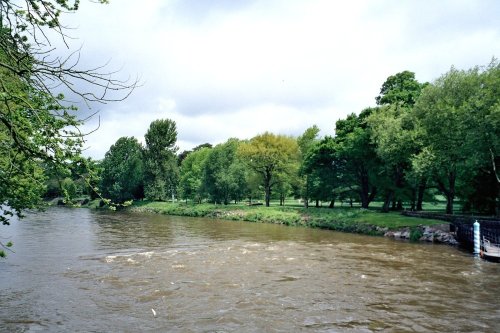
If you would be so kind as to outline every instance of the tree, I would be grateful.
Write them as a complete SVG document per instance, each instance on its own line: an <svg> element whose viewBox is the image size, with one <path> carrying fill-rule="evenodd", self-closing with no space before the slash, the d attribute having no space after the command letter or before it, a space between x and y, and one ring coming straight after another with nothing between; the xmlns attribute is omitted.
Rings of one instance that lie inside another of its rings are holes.
<svg viewBox="0 0 500 333"><path fill-rule="evenodd" d="M482 169L489 170L492 175L498 156L498 138L500 133L498 126L498 96L500 80L498 80L498 64L494 61L486 70L476 67L466 71L453 68L439 78L431 85L424 89L415 107L415 114L424 139L424 149L414 157L412 161L414 168L430 175L435 182L439 190L447 199L446 213L453 214L453 203L459 189L462 194ZM494 156L492 164L491 154Z"/></svg>
<svg viewBox="0 0 500 333"><path fill-rule="evenodd" d="M319 133L319 129L315 124L311 127L307 128L303 134L297 138L297 142L299 146L300 152L301 164L299 172L302 175L300 187L300 194L304 201L304 205L307 209L309 200L311 184L310 173L304 171L304 167L305 159L308 153L318 140L317 137Z"/></svg>
<svg viewBox="0 0 500 333"><path fill-rule="evenodd" d="M368 108L362 111L359 116L352 114L345 119L336 122L336 133L335 140L337 144L337 157L343 168L342 178L346 184L355 184L361 201L362 208L367 208L377 193L377 181L380 168L380 162L376 154L374 145L371 140L371 136L370 129L367 125L366 119L375 109Z"/></svg>
<svg viewBox="0 0 500 333"><path fill-rule="evenodd" d="M212 145L208 143L203 143L205 144L201 144L195 147L191 150L185 150L180 153L177 157L179 166L181 165L183 161L190 153L195 152L204 148L212 148Z"/></svg>
<svg viewBox="0 0 500 333"><path fill-rule="evenodd" d="M179 170L177 162L176 153L178 149L175 145L177 140L176 122L169 119L160 119L152 122L145 136L146 145L145 150L145 162L146 166L145 181L145 194L147 198L154 200L166 200L169 196L174 200L179 177Z"/></svg>
<svg viewBox="0 0 500 333"><path fill-rule="evenodd" d="M138 81L122 81L115 79L116 73L108 71L102 66L88 69L78 67L79 52L72 52L66 59L54 55L54 39L60 38L65 42L68 37L66 30L60 22L60 15L78 10L79 1L57 0L28 0L24 1L2 0L0 4L0 94L0 204L4 210L0 220L5 224L9 224L9 217L16 215L21 218L23 209L40 207L45 178L40 165L49 165L66 168L67 164L79 160L85 162L81 155L81 148L85 134L79 131L78 126L84 123L72 114L76 109L68 105L62 93L68 92L79 97L89 104L93 102L104 103L126 98L133 90ZM104 3L108 0L100 0L98 2Z"/></svg>
<svg viewBox="0 0 500 333"><path fill-rule="evenodd" d="M422 90L429 83L419 83L415 78L415 73L408 71L403 71L387 78L380 89L380 95L376 97L377 104L386 106L379 109L369 117L368 122L372 130L372 139L376 146L377 153L383 165L383 174L387 181L380 181L380 190L385 196L382 211L388 212L390 202L398 202L398 208L402 210L402 197L407 196L408 189L406 180L411 180L412 187L409 191L413 209L422 210L423 193L426 188L426 180L423 176L419 178L409 172L410 166L410 155L418 153L422 147L417 139L412 109Z"/></svg>
<svg viewBox="0 0 500 333"><path fill-rule="evenodd" d="M199 203L200 203L204 196L203 191L203 177L206 160L210 153L211 148L203 148L190 152L183 160L180 168L179 191L183 199L190 199Z"/></svg>
<svg viewBox="0 0 500 333"><path fill-rule="evenodd" d="M340 159L338 157L338 149L334 137L326 136L309 149L303 161L301 168L301 172L307 175L308 179L308 191L312 199L319 200L330 200L330 208L333 208L336 195L335 190L342 185L342 167Z"/></svg>
<svg viewBox="0 0 500 333"><path fill-rule="evenodd" d="M382 173L379 180L380 191L384 194L384 203L382 209L383 212L388 212L390 203L397 201L401 202L402 198L408 198L412 203L413 209L421 210L422 206L423 191L425 187L424 177L412 177L411 172L411 157L419 152L422 148L418 133L415 127L415 120L410 109L401 105L389 105L378 109L369 116L367 120L371 130L371 138L375 146L376 153L381 163ZM418 191L422 192L417 195Z"/></svg>
<svg viewBox="0 0 500 333"><path fill-rule="evenodd" d="M216 203L223 203L227 205L231 199L239 200L243 198L246 191L246 170L242 165L236 153L240 144L240 140L232 138L225 142L214 147L210 152L205 164L203 180L203 187L206 192L212 201Z"/></svg>
<svg viewBox="0 0 500 333"><path fill-rule="evenodd" d="M129 200L144 198L144 176L143 149L140 143L133 137L121 137L110 148L106 154L101 166L103 169L101 176L101 183L100 188L104 196L118 203L122 203Z"/></svg>
<svg viewBox="0 0 500 333"><path fill-rule="evenodd" d="M265 194L265 200L267 208L270 204L271 192L273 188L280 179L276 176L279 174L293 177L293 171L297 171L297 165L299 158L299 148L296 140L290 137L282 135L275 135L266 131L264 134L258 135L246 143L241 143L238 153L249 167L255 172L260 175Z"/></svg>
<svg viewBox="0 0 500 333"><path fill-rule="evenodd" d="M415 78L415 73L408 71L403 71L387 78L387 80L382 85L379 96L376 97L376 101L378 105L399 104L406 107L410 107L415 104L421 91L428 83L419 83Z"/></svg>
<svg viewBox="0 0 500 333"><path fill-rule="evenodd" d="M67 169L72 162L82 159L80 155L83 139L76 127L81 123L70 115L71 107L65 107L60 104L61 96L53 96L43 91L34 89L27 78L19 76L4 67L0 67L0 138L0 205L4 206L4 213L0 217L0 221L7 225L9 216L16 214L19 218L23 209L40 207L41 203L40 199L45 190L45 177L43 167L48 166L54 168ZM9 63L13 60L0 48L0 62ZM4 29L0 29L1 41L6 33ZM15 45L11 45L10 52L17 52Z"/></svg>

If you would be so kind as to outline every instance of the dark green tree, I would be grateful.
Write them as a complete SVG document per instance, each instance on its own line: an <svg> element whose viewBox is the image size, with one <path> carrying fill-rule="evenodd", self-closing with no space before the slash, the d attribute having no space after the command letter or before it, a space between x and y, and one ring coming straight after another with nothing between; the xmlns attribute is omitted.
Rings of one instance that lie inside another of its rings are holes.
<svg viewBox="0 0 500 333"><path fill-rule="evenodd" d="M176 154L178 148L176 147L177 135L176 122L169 119L160 119L152 122L145 136L146 145L145 150L145 196L150 199L163 201L171 198L174 200L177 188L179 177L179 169Z"/></svg>
<svg viewBox="0 0 500 333"><path fill-rule="evenodd" d="M101 164L102 169L100 188L104 197L108 198L117 203L122 203L129 200L136 199L140 199L144 197L144 175L143 148L136 138L132 137L121 137L110 148Z"/></svg>
<svg viewBox="0 0 500 333"><path fill-rule="evenodd" d="M298 193L303 199L305 208L307 208L309 203L311 186L311 172L305 172L304 167L305 159L307 155L311 149L317 143L318 139L318 135L320 131L316 125L314 125L306 130L303 134L297 138L297 142L299 146L301 163L299 170L301 177L298 186L299 186Z"/></svg>
<svg viewBox="0 0 500 333"><path fill-rule="evenodd" d="M453 205L457 195L465 198L474 179L482 169L487 170L492 176L492 180L498 157L499 140L498 115L499 96L498 63L494 61L488 68L475 67L469 70L458 70L453 67L429 86L424 89L415 107L415 115L424 140L424 149L412 159L414 168L419 171L430 175L440 191L447 199L446 212L450 214L454 212Z"/></svg>
<svg viewBox="0 0 500 333"><path fill-rule="evenodd" d="M409 199L413 209L421 210L423 195L426 188L426 178L422 177L418 178L415 174L409 174L410 164L410 155L417 154L422 147L415 133L415 121L412 115L411 111L422 90L429 83L421 83L416 80L414 72L404 71L387 78L380 89L380 95L376 97L377 104L386 106L378 109L376 113L370 116L369 124L372 129L372 138L376 146L376 151L383 165L379 185L379 191L384 197L384 203L382 211L387 212L392 201L394 209L402 209L402 199Z"/></svg>
<svg viewBox="0 0 500 333"><path fill-rule="evenodd" d="M307 175L308 179L308 189L311 199L318 201L330 201L330 207L333 207L338 193L342 186L342 162L338 157L338 152L337 145L334 138L326 136L310 148L303 161L301 168L301 172Z"/></svg>
<svg viewBox="0 0 500 333"><path fill-rule="evenodd" d="M179 191L182 198L187 200L189 199L195 202L201 203L204 198L203 187L203 178L206 160L210 153L211 148L203 148L190 152L182 162L180 169Z"/></svg>
<svg viewBox="0 0 500 333"><path fill-rule="evenodd" d="M237 200L241 200L246 194L246 170L242 165L236 153L241 141L237 139L230 139L226 142L218 145L212 148L205 164L203 180L203 186L204 190L212 201L216 203L222 203L227 205L232 199Z"/></svg>
<svg viewBox="0 0 500 333"><path fill-rule="evenodd" d="M388 77L386 81L382 85L379 96L376 97L376 101L378 105L399 104L406 107L410 107L415 104L421 91L428 83L419 83L415 78L415 73L408 71L404 71Z"/></svg>
<svg viewBox="0 0 500 333"><path fill-rule="evenodd" d="M345 119L336 122L336 132L335 141L337 145L337 157L340 163L343 167L342 177L345 182L354 186L360 198L362 208L367 208L377 194L377 182L380 169L380 161L377 156L374 145L371 139L371 131L367 124L367 118L375 109L368 108L362 111L359 116L352 114Z"/></svg>
<svg viewBox="0 0 500 333"><path fill-rule="evenodd" d="M411 157L422 149L422 145L417 131L415 128L415 122L411 110L401 105L397 104L382 107L373 112L367 120L371 130L371 138L374 144L377 155L381 163L381 172L379 176L379 192L383 195L384 201L382 212L389 212L390 204L398 202L399 209L401 209L403 199L412 202L413 209L421 210L422 202L418 198L422 199L422 196L417 194L418 190L423 191L425 187L419 187L423 182L423 178L416 177L410 177L411 161Z"/></svg>

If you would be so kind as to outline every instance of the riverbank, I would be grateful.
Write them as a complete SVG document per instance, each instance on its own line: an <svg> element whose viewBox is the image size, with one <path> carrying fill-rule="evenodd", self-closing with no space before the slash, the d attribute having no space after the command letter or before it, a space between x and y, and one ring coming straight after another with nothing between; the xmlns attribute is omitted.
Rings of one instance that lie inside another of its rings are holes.
<svg viewBox="0 0 500 333"><path fill-rule="evenodd" d="M165 202L137 201L127 209L132 211L181 216L213 218L228 220L280 224L290 226L306 227L377 236L381 236L418 241L435 242L456 245L457 243L447 224L439 220L410 217L404 216L397 212L381 213L377 211L355 208L305 208L294 206L274 206L268 207L237 204L224 205L202 204L171 203Z"/></svg>

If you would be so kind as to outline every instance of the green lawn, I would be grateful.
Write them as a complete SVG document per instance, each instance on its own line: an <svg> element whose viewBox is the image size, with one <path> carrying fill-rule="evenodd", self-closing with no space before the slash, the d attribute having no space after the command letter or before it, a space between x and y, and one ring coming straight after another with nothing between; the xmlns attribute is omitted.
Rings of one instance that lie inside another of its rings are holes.
<svg viewBox="0 0 500 333"><path fill-rule="evenodd" d="M332 209L324 207L311 207L306 209L297 202L288 202L284 207L272 202L271 207L257 206L250 206L243 204L217 205L205 203L201 204L137 201L129 209L141 212L150 212L162 214L196 217L204 217L264 223L271 223L319 228L367 234L383 234L386 229L400 229L406 227L412 227L420 225L427 225L442 224L443 221L402 216L398 212L382 213L376 210L345 207L340 207Z"/></svg>

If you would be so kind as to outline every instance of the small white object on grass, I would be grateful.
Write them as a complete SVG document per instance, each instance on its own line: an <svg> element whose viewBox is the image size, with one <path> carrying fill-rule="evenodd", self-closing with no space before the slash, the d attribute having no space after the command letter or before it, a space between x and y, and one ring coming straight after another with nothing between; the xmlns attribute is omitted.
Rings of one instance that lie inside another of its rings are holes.
<svg viewBox="0 0 500 333"><path fill-rule="evenodd" d="M155 310L152 308L151 310L152 312L154 317L156 318L156 314L157 315Z"/></svg>

